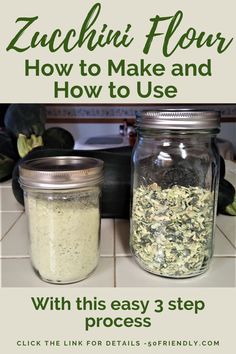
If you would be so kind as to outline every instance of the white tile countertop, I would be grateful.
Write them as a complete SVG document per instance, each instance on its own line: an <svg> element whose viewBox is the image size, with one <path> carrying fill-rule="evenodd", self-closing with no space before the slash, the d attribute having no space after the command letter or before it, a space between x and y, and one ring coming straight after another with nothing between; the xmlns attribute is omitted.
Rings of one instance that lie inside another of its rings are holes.
<svg viewBox="0 0 236 354"><path fill-rule="evenodd" d="M210 268L205 274L192 278L180 280L169 279L153 275L143 270L139 267L131 256L129 248L129 224L128 220L113 219L102 219L101 232L101 255L98 267L89 278L77 283L63 286L70 287L236 287L236 217L220 215L217 218L214 254ZM31 267L29 255L29 246L26 222L26 218L23 207L14 199L11 187L11 180L0 184L0 225L2 281L1 287L57 287L59 286L46 283L40 280ZM236 164L226 161L227 173L226 178L236 186Z"/></svg>

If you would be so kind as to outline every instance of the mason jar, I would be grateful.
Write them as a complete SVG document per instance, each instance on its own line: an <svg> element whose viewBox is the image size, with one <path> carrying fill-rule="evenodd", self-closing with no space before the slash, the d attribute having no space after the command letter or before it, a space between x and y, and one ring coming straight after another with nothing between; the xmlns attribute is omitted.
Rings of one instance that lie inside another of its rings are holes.
<svg viewBox="0 0 236 354"><path fill-rule="evenodd" d="M213 253L213 249L219 177L219 156L215 141L216 136L220 128L220 113L212 111L175 110L166 110L164 111L144 111L139 114L136 121L138 137L132 156L132 191L131 226L130 245L132 253L138 263L143 269L160 276L175 278L182 278L195 276L207 271Z"/></svg>
<svg viewBox="0 0 236 354"><path fill-rule="evenodd" d="M22 163L19 168L20 176L20 184L23 189L30 241L30 249L31 261L34 269L41 279L47 282L64 284L76 282L86 278L97 266L99 257L100 237L100 205L101 185L103 178L103 162L94 158L71 156L48 157L29 160Z"/></svg>

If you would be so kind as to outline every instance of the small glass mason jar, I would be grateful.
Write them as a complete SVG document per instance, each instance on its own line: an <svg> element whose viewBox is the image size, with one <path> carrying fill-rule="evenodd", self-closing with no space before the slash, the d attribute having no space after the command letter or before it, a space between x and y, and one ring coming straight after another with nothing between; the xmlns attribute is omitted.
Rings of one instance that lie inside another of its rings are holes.
<svg viewBox="0 0 236 354"><path fill-rule="evenodd" d="M47 282L64 284L76 282L85 279L96 268L99 258L100 236L100 203L101 185L103 178L103 161L91 158L72 156L49 157L34 159L23 162L20 166L20 183L24 192L25 208L27 216L30 241L30 249L31 261L34 269L41 279Z"/></svg>
<svg viewBox="0 0 236 354"><path fill-rule="evenodd" d="M138 140L133 150L132 159L132 193L131 226L130 245L132 253L140 266L146 270L157 275L174 278L184 278L199 275L207 270L213 253L213 237L215 228L216 208L218 194L219 172L219 156L215 142L215 138L220 126L220 113L211 111L171 110L164 111L143 111L137 118L137 124Z"/></svg>

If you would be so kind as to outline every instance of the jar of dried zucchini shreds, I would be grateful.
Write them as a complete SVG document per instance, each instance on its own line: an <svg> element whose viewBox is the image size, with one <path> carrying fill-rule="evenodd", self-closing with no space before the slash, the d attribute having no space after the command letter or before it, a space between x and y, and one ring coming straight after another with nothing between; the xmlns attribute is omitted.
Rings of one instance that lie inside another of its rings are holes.
<svg viewBox="0 0 236 354"><path fill-rule="evenodd" d="M137 125L138 139L133 152L133 191L130 244L133 255L140 266L149 272L166 277L181 278L195 276L204 272L208 269L213 250L213 237L215 228L216 204L218 190L219 168L219 157L215 142L215 138L220 126L220 116L218 112L208 111L174 110L164 111L145 111L137 116Z"/></svg>
<svg viewBox="0 0 236 354"><path fill-rule="evenodd" d="M103 162L92 158L72 156L64 157L50 157L34 159L23 162L20 166L20 184L24 191L25 208L28 220L31 259L33 267L42 280L53 283L59 283L63 284L77 282L87 277L94 270L97 265L99 257L100 233L100 199L101 185L103 178Z"/></svg>

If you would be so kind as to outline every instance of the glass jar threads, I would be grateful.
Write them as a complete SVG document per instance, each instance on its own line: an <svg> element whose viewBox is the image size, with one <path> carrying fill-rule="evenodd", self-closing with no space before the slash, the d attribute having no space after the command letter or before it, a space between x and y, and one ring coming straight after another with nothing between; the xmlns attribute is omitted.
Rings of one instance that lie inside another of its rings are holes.
<svg viewBox="0 0 236 354"><path fill-rule="evenodd" d="M132 157L133 173L133 189L130 244L133 255L140 266L150 272L164 277L181 278L195 276L204 272L208 269L213 252L213 239L215 223L219 173L219 157L215 142L215 138L220 126L220 116L218 112L208 111L174 110L164 111L145 111L137 116L137 122L138 140L134 148Z"/></svg>
<svg viewBox="0 0 236 354"><path fill-rule="evenodd" d="M101 185L103 178L103 161L91 158L72 156L63 156L61 157L49 157L34 159L23 162L20 166L20 184L24 191L25 206L28 222L28 227L30 239L30 247L31 261L34 269L41 279L47 282L64 284L76 282L85 278L94 270L97 265L99 257L100 235L100 203Z"/></svg>

